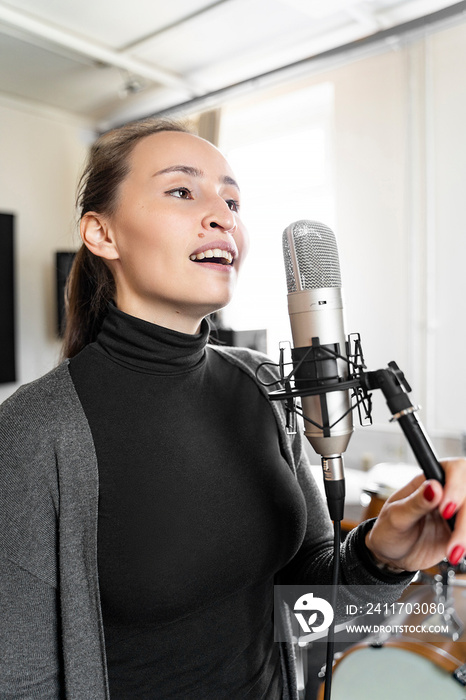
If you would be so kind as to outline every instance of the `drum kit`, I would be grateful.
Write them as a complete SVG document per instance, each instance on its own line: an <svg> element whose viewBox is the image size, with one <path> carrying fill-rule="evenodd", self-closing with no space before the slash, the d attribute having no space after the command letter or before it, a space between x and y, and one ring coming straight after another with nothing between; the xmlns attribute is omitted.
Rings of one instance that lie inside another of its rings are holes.
<svg viewBox="0 0 466 700"><path fill-rule="evenodd" d="M386 607L387 613L377 627L380 631L357 642L335 655L331 696L332 700L425 700L441 698L452 700L466 700L466 568L464 564L453 567L445 560L432 569L419 572L400 599L401 604ZM393 483L393 465L377 465L377 478L365 487L362 495L364 504L362 520L376 516L388 496L404 483ZM323 700L323 684L318 693L318 700ZM412 477L406 478L406 471L401 469L405 483ZM389 477L383 478L387 473L385 467L389 468Z"/></svg>

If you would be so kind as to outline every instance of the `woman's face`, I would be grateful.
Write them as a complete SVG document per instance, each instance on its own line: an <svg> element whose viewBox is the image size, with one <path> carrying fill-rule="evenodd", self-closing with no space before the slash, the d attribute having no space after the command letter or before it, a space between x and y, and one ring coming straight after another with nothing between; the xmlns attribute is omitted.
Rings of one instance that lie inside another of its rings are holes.
<svg viewBox="0 0 466 700"><path fill-rule="evenodd" d="M239 190L230 167L219 151L208 142L192 135L180 132L162 132L146 137L138 142L130 157L130 172L120 186L117 207L113 215L107 217L108 233L113 243L115 257L108 261L115 277L118 308L130 314L158 324L188 333L196 333L203 317L227 304L234 290L239 269L247 249L247 235L239 214Z"/></svg>

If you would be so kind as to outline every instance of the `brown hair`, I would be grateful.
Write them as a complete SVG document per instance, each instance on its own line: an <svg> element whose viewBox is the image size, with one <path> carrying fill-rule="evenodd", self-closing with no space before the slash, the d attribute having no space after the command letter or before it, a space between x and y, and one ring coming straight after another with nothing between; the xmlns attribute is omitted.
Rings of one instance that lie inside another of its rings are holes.
<svg viewBox="0 0 466 700"><path fill-rule="evenodd" d="M112 215L117 205L119 186L130 171L130 156L137 142L150 135L165 131L191 132L183 123L165 120L145 120L130 123L110 131L99 137L91 149L86 166L78 184L77 205L81 219L87 212L94 211L100 214ZM76 256L68 280L66 292L66 324L62 349L62 358L73 357L86 345L95 340L107 311L108 302L115 296L115 285L112 273L103 259L95 255L83 244Z"/></svg>

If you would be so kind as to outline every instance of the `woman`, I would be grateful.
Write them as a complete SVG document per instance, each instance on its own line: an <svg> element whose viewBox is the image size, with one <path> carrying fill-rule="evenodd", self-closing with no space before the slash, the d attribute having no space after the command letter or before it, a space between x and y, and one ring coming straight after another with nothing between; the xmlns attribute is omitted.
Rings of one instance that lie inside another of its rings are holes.
<svg viewBox="0 0 466 700"><path fill-rule="evenodd" d="M94 144L80 190L82 248L77 256L71 279L65 362L43 378L21 389L3 405L0 423L2 499L0 511L1 554L0 697L85 700L189 698L193 700L297 698L290 645L273 643L272 594L274 582L295 583L330 582L333 537L326 509L309 474L299 435L292 440L284 433L281 407L271 404L253 377L262 357L246 350L206 347L209 329L205 316L229 303L247 247L247 235L240 217L239 190L228 163L214 146L171 123L141 122L110 132ZM464 461L446 462L447 487L419 478L388 501L376 523L364 523L349 535L342 548L342 576L347 583L386 584L394 601L417 569L432 565L447 555L457 564L466 544ZM457 528L451 536L443 518L457 511Z"/></svg>

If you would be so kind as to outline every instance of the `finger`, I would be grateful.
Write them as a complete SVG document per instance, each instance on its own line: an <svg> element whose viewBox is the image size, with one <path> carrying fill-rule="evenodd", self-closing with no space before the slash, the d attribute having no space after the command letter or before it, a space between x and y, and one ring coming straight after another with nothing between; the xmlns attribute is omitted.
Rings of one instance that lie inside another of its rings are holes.
<svg viewBox="0 0 466 700"><path fill-rule="evenodd" d="M444 489L444 494L439 507L440 512L444 518L449 518L455 515L455 527L448 543L448 548L447 555L451 564L457 565L464 556L466 548L466 460L462 459L451 459L446 460L441 463L445 471L446 481Z"/></svg>
<svg viewBox="0 0 466 700"><path fill-rule="evenodd" d="M466 510L463 508L457 512L456 517L454 530L449 540L447 547L447 557L450 563L456 566L464 557L466 549L465 545L466 543Z"/></svg>
<svg viewBox="0 0 466 700"><path fill-rule="evenodd" d="M400 500L405 498L415 492L420 486L420 485L426 481L425 476L421 473L412 479L406 484L400 488L387 499L387 502L392 502Z"/></svg>
<svg viewBox="0 0 466 700"><path fill-rule="evenodd" d="M451 459L442 461L441 464L445 472L445 483L443 497L439 505L439 509L441 514L444 519L450 519L466 502L466 460L462 459Z"/></svg>
<svg viewBox="0 0 466 700"><path fill-rule="evenodd" d="M436 510L442 499L443 491L441 484L434 480L425 481L424 477L417 477L394 495L394 499L391 503L392 519L396 526L402 530L407 530L428 514Z"/></svg>

